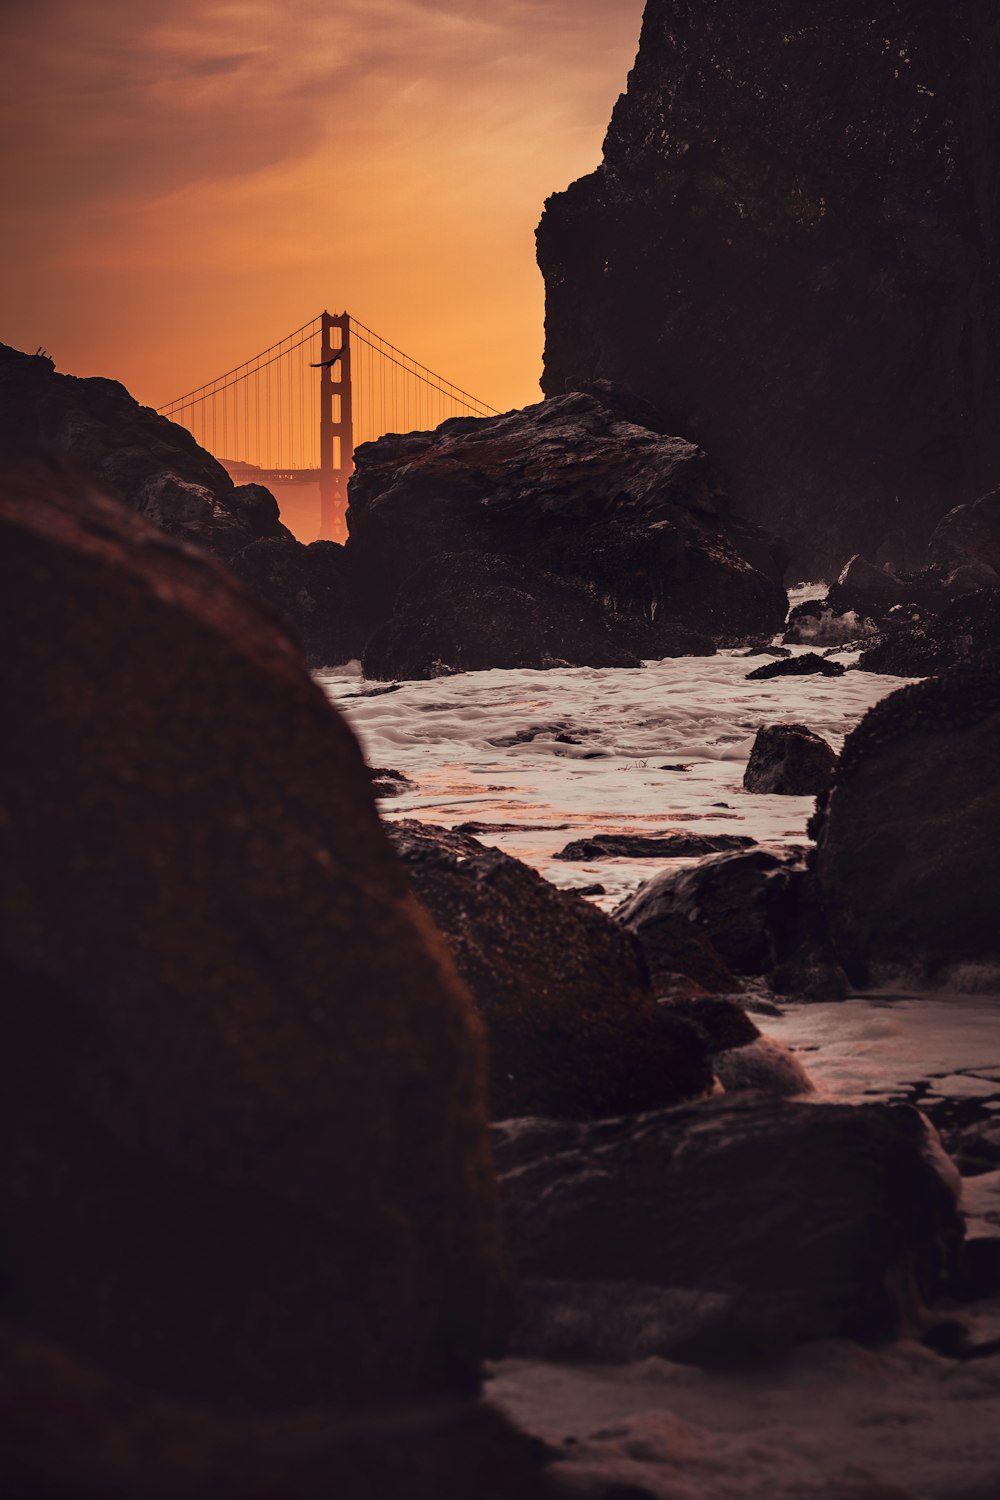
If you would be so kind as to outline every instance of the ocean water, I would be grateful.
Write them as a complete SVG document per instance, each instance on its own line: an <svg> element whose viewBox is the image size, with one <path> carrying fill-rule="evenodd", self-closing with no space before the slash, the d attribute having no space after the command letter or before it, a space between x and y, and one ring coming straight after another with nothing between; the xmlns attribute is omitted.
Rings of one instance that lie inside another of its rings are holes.
<svg viewBox="0 0 1000 1500"><path fill-rule="evenodd" d="M593 832L650 833L666 829L749 835L760 842L779 845L803 843L813 798L751 795L742 789L742 775L757 729L763 724L803 722L837 748L867 709L904 680L851 671L839 678L808 676L748 682L746 673L770 660L725 650L712 658L684 658L647 664L642 670L576 668L547 671L486 671L391 686L364 682L357 664L316 675L359 737L371 765L396 768L414 781L412 790L381 805L384 818L412 817L449 827L471 821L517 825L486 838L565 888L602 882L608 890L602 904L612 906L665 862L602 859L579 866L553 859L567 841ZM849 663L856 657L842 652L834 659Z"/></svg>
<svg viewBox="0 0 1000 1500"><path fill-rule="evenodd" d="M801 677L748 683L745 674L768 659L725 650L716 656L649 663L643 670L491 671L395 685L366 683L357 664L318 674L318 680L355 729L371 765L399 769L413 782L403 795L380 803L386 820L409 817L450 827L471 822L514 825L479 837L528 862L560 887L605 886L598 903L610 908L657 870L681 861L609 859L567 864L553 857L568 840L595 833L653 833L664 829L745 834L774 847L804 843L813 799L744 793L741 778L757 727L800 721L837 747L868 708L904 681L850 670L841 678ZM744 1374L708 1373L655 1358L624 1366L567 1366L534 1361L503 1361L491 1373L488 1396L524 1426L560 1450L566 1479L631 1485L654 1500L988 1500L1000 1495L1000 1355L957 1364L909 1338L873 1352L840 1340L804 1347L779 1366ZM761 1020L762 1029L798 1053L823 1097L847 1100L910 1099L930 1107L1000 1114L1000 996L880 993L829 1003L784 1006L783 1016ZM1000 1171L965 1181L965 1205L973 1232L1000 1234ZM977 1305L970 1316L974 1340L1000 1337L1000 1298Z"/></svg>

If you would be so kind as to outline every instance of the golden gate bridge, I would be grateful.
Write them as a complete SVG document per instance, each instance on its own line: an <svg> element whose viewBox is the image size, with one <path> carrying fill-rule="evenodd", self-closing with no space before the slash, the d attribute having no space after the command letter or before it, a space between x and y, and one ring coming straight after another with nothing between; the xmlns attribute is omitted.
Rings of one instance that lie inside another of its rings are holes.
<svg viewBox="0 0 1000 1500"><path fill-rule="evenodd" d="M420 363L347 313L333 315L326 311L238 366L158 408L160 413L188 428L199 443L215 455L237 483L260 482L287 496L290 488L313 486L318 493L318 536L335 539L343 538L347 480L352 472L355 447L386 433L430 429L455 415L494 416L497 410Z"/></svg>

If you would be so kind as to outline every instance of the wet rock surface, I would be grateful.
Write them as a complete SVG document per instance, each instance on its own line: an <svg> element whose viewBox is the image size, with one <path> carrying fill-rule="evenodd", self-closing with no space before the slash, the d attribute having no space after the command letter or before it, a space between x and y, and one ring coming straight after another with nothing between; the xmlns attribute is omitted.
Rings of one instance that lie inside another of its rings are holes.
<svg viewBox="0 0 1000 1500"><path fill-rule="evenodd" d="M906 687L878 703L847 738L832 788L812 825L817 842L814 865L838 953L855 983L872 981L876 974L891 972L939 982L965 965L1000 964L1000 931L996 919L996 895L1000 887L1000 806L996 772L1000 750L1000 657L996 652L980 655L932 679Z"/></svg>
<svg viewBox="0 0 1000 1500"><path fill-rule="evenodd" d="M706 455L694 445L644 424L654 417L607 386L567 395L494 418L448 420L436 432L387 437L358 449L350 493L348 553L365 588L372 628L391 618L401 590L405 608L410 581L421 567L428 570L417 591L432 586L434 561L447 552L495 558L534 574L536 596L547 573L588 594L605 611L635 623L639 655L668 655L671 634L679 625L717 642L771 634L782 626L786 606L781 581L783 558L775 539L738 516L713 479ZM666 648L656 650L662 631Z"/></svg>
<svg viewBox="0 0 1000 1500"><path fill-rule="evenodd" d="M369 768L373 795L377 798L390 798L402 795L413 789L413 782L401 772L392 768L381 767L377 768Z"/></svg>
<svg viewBox="0 0 1000 1500"><path fill-rule="evenodd" d="M1000 649L1000 588L994 587L963 594L946 604L939 614L918 614L914 623L900 622L899 627L890 618L884 621L881 635L864 649L857 662L861 670L893 675L918 677L938 674L981 653Z"/></svg>
<svg viewBox="0 0 1000 1500"><path fill-rule="evenodd" d="M762 727L757 733L743 779L744 789L750 793L792 795L816 795L829 788L837 762L837 755L828 742L802 724L783 724Z"/></svg>
<svg viewBox="0 0 1000 1500"><path fill-rule="evenodd" d="M413 895L382 833L358 745L306 673L296 648L213 559L177 546L119 504L86 491L18 487L6 481L1 499L0 593L10 642L2 667L4 702L17 705L4 733L0 839L0 973L5 1039L0 1069L4 1195L5 1412L30 1408L29 1428L2 1437L20 1475L124 1466L123 1493L159 1493L160 1470L135 1487L137 1432L158 1432L157 1402L191 1405L210 1448L215 1414L315 1411L327 1427L357 1421L336 1493L366 1495L358 1453L400 1404L458 1403L475 1390L500 1282L495 1200L485 1140L480 1030L442 939ZM108 1396L85 1396L99 1438L60 1405L61 1394L107 1380L137 1394L115 1409L115 1450L108 1453ZM450 1492L446 1461L427 1493ZM54 1365L29 1353L35 1342L55 1347ZM91 1493L110 1493L99 1473Z"/></svg>
<svg viewBox="0 0 1000 1500"><path fill-rule="evenodd" d="M525 1288L529 1313L518 1322L514 1348L558 1358L639 1358L653 1354L711 1366L764 1357L803 1340L841 1336L876 1342L915 1324L956 1263L963 1231L957 1204L957 1178L917 1112L904 1107L807 1104L747 1095L725 1097L631 1119L581 1125L517 1120L495 1127L494 1143L512 1257Z"/></svg>
<svg viewBox="0 0 1000 1500"><path fill-rule="evenodd" d="M635 858L639 859L658 858L696 857L749 847L755 842L751 837L738 835L705 835L668 830L659 835L600 834L572 841L553 857L568 862L585 862L595 859L609 857Z"/></svg>
<svg viewBox="0 0 1000 1500"><path fill-rule="evenodd" d="M449 942L457 968L469 987L486 1028L493 1118L532 1114L586 1119L643 1110L703 1094L711 1087L711 1070L704 1042L655 1003L645 962L634 938L581 897L557 889L519 861L468 836L403 819L387 830L415 889Z"/></svg>
<svg viewBox="0 0 1000 1500"><path fill-rule="evenodd" d="M841 663L828 660L811 652L770 662L746 674L748 680L762 680L790 676L816 675L830 677L842 676L847 668Z"/></svg>
<svg viewBox="0 0 1000 1500"><path fill-rule="evenodd" d="M847 991L846 982L835 961L817 886L800 850L777 852L763 848L706 858L690 869L665 871L645 883L614 911L614 917L638 937L654 975L669 972L672 950L684 923L732 974L746 978L765 978L776 991L816 999L840 999Z"/></svg>
<svg viewBox="0 0 1000 1500"><path fill-rule="evenodd" d="M362 660L367 678L425 679L464 671L519 668L541 670L563 666L640 667L639 632L602 610L594 595L533 567L478 553L445 553L434 558L405 583L394 599L390 617L376 628L366 643Z"/></svg>
<svg viewBox="0 0 1000 1500"><path fill-rule="evenodd" d="M778 0L766 21L737 0L712 5L656 0L646 8L638 57L613 115L599 169L548 200L538 234L538 258L546 283L545 391L551 396L598 377L616 381L660 407L666 427L706 447L737 507L788 540L794 561L813 576L829 576L851 549L919 566L928 537L947 510L990 489L1000 471L1000 370L994 357L1000 313L993 206L1000 155L990 104L1000 72L1000 20L973 0L952 8L884 6L862 18L853 0L838 0L804 17L799 0Z"/></svg>

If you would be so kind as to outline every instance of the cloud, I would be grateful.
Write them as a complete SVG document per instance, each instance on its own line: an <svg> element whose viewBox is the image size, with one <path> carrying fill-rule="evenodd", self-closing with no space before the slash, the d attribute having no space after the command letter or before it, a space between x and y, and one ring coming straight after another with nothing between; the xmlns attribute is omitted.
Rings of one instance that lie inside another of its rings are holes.
<svg viewBox="0 0 1000 1500"><path fill-rule="evenodd" d="M541 313L530 238L545 196L596 163L609 112L634 54L643 0L340 0L109 0L87 7L74 0L0 0L0 128L8 145L0 162L0 221L8 262L5 317L39 343L45 315L57 320L71 358L135 381L188 384L188 362L211 359L198 318L217 317L223 364L252 351L259 326L266 343L287 311L299 321L337 294L377 322L381 308L421 344L444 338L443 358L482 360L482 379L531 386L521 371L537 368ZM136 307L172 308L154 362L132 335ZM477 345L472 319L493 330L539 327L524 343L490 358Z"/></svg>
<svg viewBox="0 0 1000 1500"><path fill-rule="evenodd" d="M568 86L566 104L586 109L589 81L600 75L601 32L614 5L610 0L561 0L544 4L502 0L487 9L464 0L323 0L251 0L205 5L196 0L108 0L99 7L82 7L77 0L50 0L37 9L20 6L8 13L0 94L0 127L13 147L4 158L4 188L25 208L42 210L137 193L147 197L189 184L263 172L280 161L301 160L339 136L356 148L368 141L378 146L387 118L397 123L400 92L412 102L409 131L424 138L515 116L558 70Z"/></svg>

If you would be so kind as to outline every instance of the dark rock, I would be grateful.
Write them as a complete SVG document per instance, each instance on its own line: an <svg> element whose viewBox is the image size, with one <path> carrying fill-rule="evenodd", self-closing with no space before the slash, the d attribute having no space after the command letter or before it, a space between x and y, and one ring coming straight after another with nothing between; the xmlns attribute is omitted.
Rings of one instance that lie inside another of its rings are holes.
<svg viewBox="0 0 1000 1500"><path fill-rule="evenodd" d="M548 823L534 824L507 822L481 822L473 820L454 825L452 832L460 834L468 834L477 837L484 835L514 832L545 832L566 830L570 825L563 823Z"/></svg>
<svg viewBox="0 0 1000 1500"><path fill-rule="evenodd" d="M1000 574L1000 490L994 490L974 501L954 507L939 522L930 539L928 551L934 560L953 569L972 568L978 577L985 568L994 575L993 579L975 586L996 586L1000 579L996 575Z"/></svg>
<svg viewBox="0 0 1000 1500"><path fill-rule="evenodd" d="M671 932L682 921L717 954L723 965L738 976L769 978L782 993L797 993L804 998L839 999L847 992L844 977L835 966L816 884L798 850L779 854L763 849L712 857L689 869L664 872L648 881L614 911L614 918L638 936L654 974L668 967Z"/></svg>
<svg viewBox="0 0 1000 1500"><path fill-rule="evenodd" d="M417 902L381 830L358 745L308 674L294 645L214 558L174 544L119 503L84 490L48 492L7 478L0 494L0 603L4 616L0 801L0 1160L5 1313L23 1329L149 1396L266 1415L309 1408L365 1426L392 1403L455 1400L475 1389L498 1277L496 1214L484 1125L479 1028L442 940ZM90 1439L66 1417L78 1451Z"/></svg>
<svg viewBox="0 0 1000 1500"><path fill-rule="evenodd" d="M862 651L857 664L859 670L885 675L911 677L931 676L946 669L955 663L957 652L954 638L943 638L935 623L931 626L921 625L884 634L870 644Z"/></svg>
<svg viewBox="0 0 1000 1500"><path fill-rule="evenodd" d="M870 983L878 974L903 974L912 980L945 981L954 966L1000 963L1000 925L996 922L1000 888L1000 787L995 770L1000 759L1000 652L979 656L938 676L904 688L878 703L847 738L832 788L810 829L817 839L814 866L840 959L855 982Z"/></svg>
<svg viewBox="0 0 1000 1500"><path fill-rule="evenodd" d="M642 660L625 642L630 632L603 614L597 600L585 591L540 570L483 553L438 555L409 578L396 596L390 618L374 630L363 652L363 669L368 678L426 679L458 672L491 669L545 669L572 666L639 668Z"/></svg>
<svg viewBox="0 0 1000 1500"><path fill-rule="evenodd" d="M693 1028L708 1048L716 1077L727 1093L752 1090L782 1097L793 1097L813 1092L814 1086L805 1069L793 1052L779 1042L763 1036L744 1006L733 996L705 995L671 1001L672 1013Z"/></svg>
<svg viewBox="0 0 1000 1500"><path fill-rule="evenodd" d="M827 660L811 652L783 660L770 662L746 674L747 680L763 680L785 676L816 675L831 677L843 675L846 669L843 664Z"/></svg>
<svg viewBox="0 0 1000 1500"><path fill-rule="evenodd" d="M776 659L788 658L792 653L784 646L762 645L757 645L740 654L749 657L765 656Z"/></svg>
<svg viewBox="0 0 1000 1500"><path fill-rule="evenodd" d="M788 644L834 648L848 646L875 634L877 628L872 621L852 610L841 612L835 610L824 600L809 600L795 607L790 612L783 639Z"/></svg>
<svg viewBox="0 0 1000 1500"><path fill-rule="evenodd" d="M583 897L592 897L606 895L606 887L599 883L594 883L589 885L576 887L573 888L576 895Z"/></svg>
<svg viewBox="0 0 1000 1500"><path fill-rule="evenodd" d="M350 489L348 552L365 593L372 627L392 617L396 596L418 570L424 570L414 598L404 589L403 605L420 619L423 600L451 589L447 569L433 575L443 554L471 553L466 582L476 588L475 555L500 558L529 580L525 591L544 604L547 573L582 591L603 610L632 622L635 637L626 647L641 656L662 656L687 646L671 644L679 626L718 642L770 635L782 625L788 605L781 585L782 555L771 538L736 515L712 479L705 454L691 444L636 423L637 412L610 387L589 393L577 392L497 417L452 419L433 432L387 437L358 449Z"/></svg>
<svg viewBox="0 0 1000 1500"><path fill-rule="evenodd" d="M91 480L170 536L199 546L227 560L246 585L296 633L310 667L332 666L360 656L365 639L342 548L328 541L303 547L280 521L278 504L269 490L258 484L235 485L222 465L196 442L186 429L136 402L120 383L100 378L81 379L55 373L51 364L0 345L0 458L16 469L32 462L43 476L55 467Z"/></svg>
<svg viewBox="0 0 1000 1500"><path fill-rule="evenodd" d="M756 841L748 836L724 835L704 835L667 831L659 835L599 834L570 842L552 857L560 860L579 862L616 857L640 859L694 857L749 847Z"/></svg>
<svg viewBox="0 0 1000 1500"><path fill-rule="evenodd" d="M765 1356L803 1340L840 1337L877 1341L915 1327L954 1264L963 1234L957 1175L922 1117L908 1106L803 1104L744 1093L630 1119L579 1125L519 1120L496 1128L494 1142L512 1259L531 1296L532 1317L519 1319L513 1349L549 1355L552 1338L566 1338L567 1311L576 1318L577 1357L633 1358L651 1354L711 1365ZM647 1294L670 1291L651 1341L649 1319L637 1319L638 1348L622 1347L621 1330L610 1329L617 1347L606 1346L610 1318L587 1317L588 1290L607 1299L613 1284L625 1306Z"/></svg>
<svg viewBox="0 0 1000 1500"><path fill-rule="evenodd" d="M344 548L335 542L322 541L306 546L289 537L282 539L268 538L255 541L228 560L238 577L290 627L300 641L308 666L315 668L335 666L360 657L364 642L357 625L357 607Z"/></svg>
<svg viewBox="0 0 1000 1500"><path fill-rule="evenodd" d="M1000 1290L1000 1238L992 1236L981 1236L965 1240L956 1271L949 1289L959 1301L972 1302L996 1295Z"/></svg>
<svg viewBox="0 0 1000 1500"><path fill-rule="evenodd" d="M763 1036L754 1043L722 1052L713 1061L715 1072L726 1093L755 1092L782 1098L800 1097L815 1092L815 1087L805 1067L793 1051L773 1039Z"/></svg>
<svg viewBox="0 0 1000 1500"><path fill-rule="evenodd" d="M487 1029L493 1118L524 1114L585 1118L640 1111L704 1093L712 1083L705 1045L654 1003L647 969L636 941L604 913L571 892L559 890L516 859L461 834L403 820L387 829L417 892L445 934L461 976L466 980Z"/></svg>
<svg viewBox="0 0 1000 1500"><path fill-rule="evenodd" d="M743 779L744 789L750 793L815 796L829 787L837 764L837 752L821 737L800 723L764 726L758 730Z"/></svg>
<svg viewBox="0 0 1000 1500"><path fill-rule="evenodd" d="M235 487L227 472L183 427L138 404L119 382L96 377L85 379L55 373L51 360L29 356L0 343L0 456L8 466L61 463L91 480L172 536L197 543L226 558L261 536L294 541L280 521L277 502L267 489L256 485Z"/></svg>
<svg viewBox="0 0 1000 1500"><path fill-rule="evenodd" d="M531 743L537 738L543 735L551 735L554 740L559 726L550 724L536 724L514 731L509 734L490 739L487 743L498 748L510 748L517 745Z"/></svg>
<svg viewBox="0 0 1000 1500"><path fill-rule="evenodd" d="M995 485L1000 468L1000 366L992 353L1000 344L997 195L1000 147L992 110L1000 75L1000 17L980 0L860 9L855 0L803 7L800 0L773 0L765 16L742 0L651 0L645 11L639 53L608 130L602 167L549 200L538 232L538 258L546 283L545 393L555 395L597 376L619 382L658 407L665 430L682 433L708 450L736 506L785 538L801 574L828 577L849 550L918 564L931 531L947 510Z"/></svg>
<svg viewBox="0 0 1000 1500"><path fill-rule="evenodd" d="M379 697L394 693L400 690L403 684L396 682L374 686L368 685L360 690L342 694L345 699L358 699Z"/></svg>
<svg viewBox="0 0 1000 1500"><path fill-rule="evenodd" d="M658 996L673 999L677 997L687 998L692 994L732 994L740 989L741 983L707 938L685 913L671 910L645 911L642 926L635 929L651 974L654 991Z"/></svg>
<svg viewBox="0 0 1000 1500"><path fill-rule="evenodd" d="M710 1055L714 1058L721 1053L751 1045L761 1037L760 1031L743 1008L729 998L709 996L679 1003L674 1011L695 1028L704 1039Z"/></svg>
<svg viewBox="0 0 1000 1500"><path fill-rule="evenodd" d="M0 1460L5 1500L254 1500L268 1496L291 1500L457 1500L474 1495L477 1500L559 1500L540 1469L546 1457L541 1442L515 1431L493 1407L467 1400L417 1399L359 1418L322 1405L276 1413L228 1411L176 1401L115 1377L20 1328L0 1324Z"/></svg>
<svg viewBox="0 0 1000 1500"><path fill-rule="evenodd" d="M413 788L414 783L400 771L390 768L369 768L373 795L377 798L389 798L401 795Z"/></svg>
<svg viewBox="0 0 1000 1500"><path fill-rule="evenodd" d="M879 638L864 650L858 661L859 669L885 674L917 677L935 675L980 653L1000 649L1000 586L961 596L946 605L939 616L926 618L905 628L885 630Z"/></svg>
<svg viewBox="0 0 1000 1500"><path fill-rule="evenodd" d="M814 1085L798 1058L782 1044L762 1035L745 1008L735 997L703 996L674 1003L674 1013L691 1025L706 1042L717 1078L727 1093L751 1090L784 1097L792 1097L812 1092Z"/></svg>
<svg viewBox="0 0 1000 1500"><path fill-rule="evenodd" d="M994 1117L978 1121L961 1129L947 1133L945 1139L949 1153L955 1160L964 1176L974 1176L1000 1168L1000 1120Z"/></svg>
<svg viewBox="0 0 1000 1500"><path fill-rule="evenodd" d="M835 583L830 586L826 601L829 608L837 613L853 612L861 618L876 619L893 606L904 602L908 596L905 584L893 572L872 563L862 555L856 553L842 569Z"/></svg>

